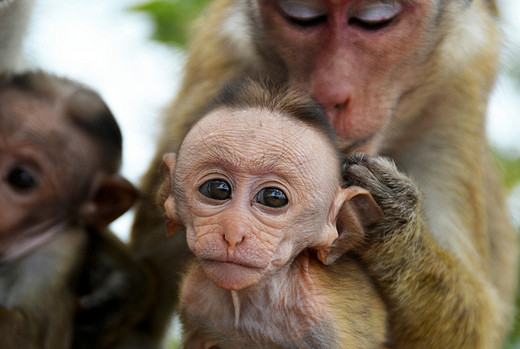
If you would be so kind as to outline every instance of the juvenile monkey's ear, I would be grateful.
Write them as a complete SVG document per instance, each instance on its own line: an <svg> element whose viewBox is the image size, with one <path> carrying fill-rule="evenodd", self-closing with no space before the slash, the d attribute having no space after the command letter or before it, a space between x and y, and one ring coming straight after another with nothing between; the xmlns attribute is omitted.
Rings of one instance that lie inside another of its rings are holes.
<svg viewBox="0 0 520 349"><path fill-rule="evenodd" d="M173 174L175 170L176 158L176 154L172 153L168 153L163 156L163 161L160 168L160 175L162 179L162 182L160 187L156 199L156 203L162 211L165 200L169 197L173 184L172 181Z"/></svg>
<svg viewBox="0 0 520 349"><path fill-rule="evenodd" d="M164 180L168 179L168 183L170 180L175 170L176 160L176 154L174 153L168 153L163 156L163 162L160 169L161 175Z"/></svg>
<svg viewBox="0 0 520 349"><path fill-rule="evenodd" d="M337 238L329 245L322 248L318 249L318 259L327 266L337 260L342 254L350 250L363 240L367 228L380 222L384 218L383 213L370 194L367 190L356 186L352 186L340 190L337 194L329 212L329 228L337 231Z"/></svg>
<svg viewBox="0 0 520 349"><path fill-rule="evenodd" d="M171 194L173 184L172 179L175 170L176 160L176 154L172 153L168 153L163 156L163 162L160 169L163 182L159 190L159 194L158 198L160 203L163 205L167 219L168 236L174 235L180 227L174 198Z"/></svg>
<svg viewBox="0 0 520 349"><path fill-rule="evenodd" d="M97 176L93 183L88 199L83 204L80 209L80 216L86 223L89 226L100 229L104 228L128 210L135 202L139 195L138 191L129 181L117 174L111 175L102 174Z"/></svg>

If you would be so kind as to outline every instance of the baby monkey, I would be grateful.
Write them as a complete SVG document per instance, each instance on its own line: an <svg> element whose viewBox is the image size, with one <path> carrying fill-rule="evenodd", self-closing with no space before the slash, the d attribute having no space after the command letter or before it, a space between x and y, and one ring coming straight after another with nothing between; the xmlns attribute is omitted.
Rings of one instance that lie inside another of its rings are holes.
<svg viewBox="0 0 520 349"><path fill-rule="evenodd" d="M122 140L119 128L109 109L96 93L74 82L41 72L31 72L3 77L0 85L0 348L103 348L108 346L129 317L142 306L138 300L144 298L146 275L118 239L106 230L107 225L130 208L139 194L133 185L118 174L121 160ZM103 338L103 331L110 333Z"/></svg>
<svg viewBox="0 0 520 349"><path fill-rule="evenodd" d="M165 154L162 171L165 179L161 192L171 235L181 228L185 228L188 245L196 260L183 279L180 298L181 321L183 325L183 347L191 349L223 348L385 348L389 345L387 331L387 312L380 296L362 268L348 252L363 241L365 230L383 220L382 212L367 190L355 186L342 188L341 167L342 157L335 142L335 135L322 108L315 102L282 86L271 85L265 81L243 80L227 86L194 125L186 136L177 154Z"/></svg>

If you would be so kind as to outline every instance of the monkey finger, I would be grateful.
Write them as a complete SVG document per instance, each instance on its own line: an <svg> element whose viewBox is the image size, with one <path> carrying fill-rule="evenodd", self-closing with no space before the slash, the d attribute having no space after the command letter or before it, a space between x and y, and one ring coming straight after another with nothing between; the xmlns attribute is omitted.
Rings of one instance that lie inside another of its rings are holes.
<svg viewBox="0 0 520 349"><path fill-rule="evenodd" d="M398 170L393 162L383 157L372 157L362 154L355 154L346 158L342 168L342 173L345 186L359 186L368 190L383 211L387 221L392 221L397 224L406 224L409 218L413 217L418 209L419 199L419 192L412 180Z"/></svg>

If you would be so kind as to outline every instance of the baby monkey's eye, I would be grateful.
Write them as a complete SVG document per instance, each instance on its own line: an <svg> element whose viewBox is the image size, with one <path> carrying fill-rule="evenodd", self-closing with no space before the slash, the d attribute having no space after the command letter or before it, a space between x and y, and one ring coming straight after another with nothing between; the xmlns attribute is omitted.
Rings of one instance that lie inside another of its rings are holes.
<svg viewBox="0 0 520 349"><path fill-rule="evenodd" d="M255 201L265 206L276 208L280 208L285 206L289 202L285 194L282 190L275 188L263 188L255 197Z"/></svg>
<svg viewBox="0 0 520 349"><path fill-rule="evenodd" d="M202 184L199 189L199 192L203 195L209 198L217 200L228 200L231 196L231 187L227 182L223 180L216 179L214 180L210 180Z"/></svg>
<svg viewBox="0 0 520 349"><path fill-rule="evenodd" d="M18 191L23 192L27 192L36 188L37 187L37 183L35 179L31 173L23 168L19 167L14 167L9 173L7 177L8 182L12 187Z"/></svg>

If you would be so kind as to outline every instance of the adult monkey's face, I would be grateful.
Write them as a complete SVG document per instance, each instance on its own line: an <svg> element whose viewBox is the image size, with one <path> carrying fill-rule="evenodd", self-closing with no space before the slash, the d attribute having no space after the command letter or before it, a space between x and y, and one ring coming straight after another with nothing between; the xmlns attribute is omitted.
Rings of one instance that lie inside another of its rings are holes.
<svg viewBox="0 0 520 349"><path fill-rule="evenodd" d="M411 98L419 87L428 84L424 80L434 74L431 62L442 35L436 28L445 19L444 11L436 0L257 0L259 15L251 13L263 27L263 45L268 45L286 69L291 82L298 83L317 99L326 109L331 121L341 138L360 147L358 149L369 153L377 151L385 131L397 115L401 118L406 117L404 110L410 112L409 107L403 108L403 101ZM469 4L465 1L456 1L462 13L461 4Z"/></svg>

